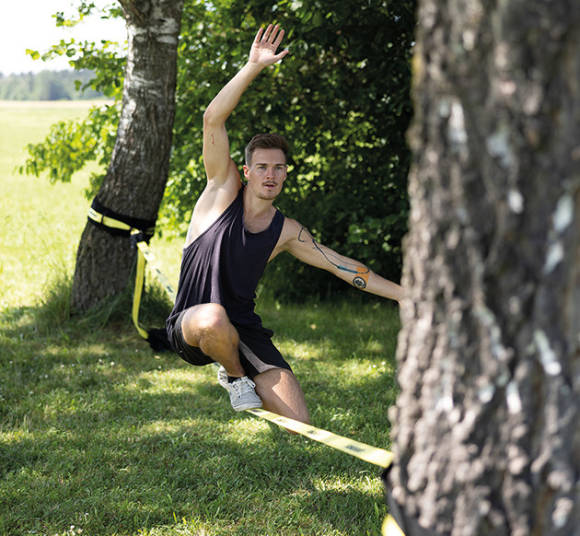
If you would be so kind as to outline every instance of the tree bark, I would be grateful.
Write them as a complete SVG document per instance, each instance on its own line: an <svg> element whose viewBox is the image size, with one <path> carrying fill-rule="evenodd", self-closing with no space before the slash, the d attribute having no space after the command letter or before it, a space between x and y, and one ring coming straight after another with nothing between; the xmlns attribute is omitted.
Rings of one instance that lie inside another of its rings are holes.
<svg viewBox="0 0 580 536"><path fill-rule="evenodd" d="M397 353L401 393L390 413L397 463L389 477L393 496L409 517L434 534L470 535L551 536L580 535L580 425L578 416L580 385L580 3L574 1L506 0L499 2L480 0L445 1L421 0L414 68L415 119L409 136L414 156L408 185L411 199L410 229L405 244L403 283L409 293L401 308L402 327Z"/></svg>
<svg viewBox="0 0 580 536"><path fill-rule="evenodd" d="M117 213L145 220L155 220L167 180L175 107L176 70L177 48L183 5L183 0L120 0L127 24L129 49L125 74L121 115L112 159L97 197L101 204ZM78 249L72 294L72 308L80 313L98 304L105 298L119 294L126 288L134 265L136 252L126 236L111 236L107 231L88 223L83 232Z"/></svg>

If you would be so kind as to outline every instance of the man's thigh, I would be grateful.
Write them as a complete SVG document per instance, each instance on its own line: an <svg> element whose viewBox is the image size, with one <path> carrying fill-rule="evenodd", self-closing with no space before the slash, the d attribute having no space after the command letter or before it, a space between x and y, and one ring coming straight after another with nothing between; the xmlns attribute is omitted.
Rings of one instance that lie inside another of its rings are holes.
<svg viewBox="0 0 580 536"><path fill-rule="evenodd" d="M256 385L256 391L262 400L264 409L302 422L309 423L309 415L304 395L300 385L293 373L289 370L281 368L273 368L255 376L253 379Z"/></svg>

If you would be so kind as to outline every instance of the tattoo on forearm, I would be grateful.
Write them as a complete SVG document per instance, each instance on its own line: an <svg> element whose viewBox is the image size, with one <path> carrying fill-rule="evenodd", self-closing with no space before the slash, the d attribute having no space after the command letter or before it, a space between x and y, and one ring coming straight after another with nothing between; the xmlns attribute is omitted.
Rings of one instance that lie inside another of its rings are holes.
<svg viewBox="0 0 580 536"><path fill-rule="evenodd" d="M342 261L336 255L331 252L326 252L321 248L313 237L309 233L306 228L302 226L298 235L298 240L301 242L311 241L313 248L317 250L322 255L326 261L340 270L348 273L355 274L352 280L352 285L361 290L367 287L370 271L367 267L352 263Z"/></svg>

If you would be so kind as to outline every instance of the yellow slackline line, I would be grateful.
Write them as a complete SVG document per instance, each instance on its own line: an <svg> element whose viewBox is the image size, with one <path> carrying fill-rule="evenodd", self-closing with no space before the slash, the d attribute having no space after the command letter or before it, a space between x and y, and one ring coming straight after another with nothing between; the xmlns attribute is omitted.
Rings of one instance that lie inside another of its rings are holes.
<svg viewBox="0 0 580 536"><path fill-rule="evenodd" d="M351 455L365 461L385 468L390 466L393 460L393 455L391 452L362 443L307 424L261 409L248 409L247 412L255 416L269 421L298 433L304 436Z"/></svg>
<svg viewBox="0 0 580 536"><path fill-rule="evenodd" d="M387 514L383 522L382 527L382 536L405 536L404 532L401 529L394 518L389 514Z"/></svg>
<svg viewBox="0 0 580 536"><path fill-rule="evenodd" d="M249 409L245 411L259 418L264 419L309 438L356 457L364 461L386 468L392 464L394 456L391 452L359 442L307 424L261 409ZM389 514L387 514L382 525L382 536L405 536L394 518Z"/></svg>
<svg viewBox="0 0 580 536"><path fill-rule="evenodd" d="M135 327L139 334L145 339L149 337L148 332L139 324L139 312L142 295L145 271L146 261L145 255L140 245L146 246L143 242L137 242L138 250L134 292L132 307L132 320ZM133 235L138 234L139 230L124 222L118 220L114 218L103 215L92 207L90 207L88 213L88 218L97 223L109 228L129 232ZM148 230L153 232L154 228Z"/></svg>
<svg viewBox="0 0 580 536"><path fill-rule="evenodd" d="M261 409L256 408L245 410L256 417L264 419L316 441L372 464L385 468L392 464L394 457L392 453L386 450L371 446L295 420ZM161 270L157 267L154 256L149 247L143 240L136 243L138 250L134 295L132 307L132 317L134 325L141 336L147 340L148 336L147 331L141 327L138 320L140 304L142 296L145 268L148 261L170 298L175 300L176 294L171 284ZM91 207L88 214L89 218L108 227L130 231L133 235L140 232L125 223L103 215L98 212ZM391 515L387 514L382 525L382 536L405 536L396 521Z"/></svg>

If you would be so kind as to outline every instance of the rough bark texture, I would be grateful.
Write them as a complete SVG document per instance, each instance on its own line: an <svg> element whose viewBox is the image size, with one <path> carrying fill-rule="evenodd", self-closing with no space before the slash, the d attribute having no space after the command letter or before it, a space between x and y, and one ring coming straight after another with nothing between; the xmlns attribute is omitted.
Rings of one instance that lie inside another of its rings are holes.
<svg viewBox="0 0 580 536"><path fill-rule="evenodd" d="M576 0L547 2L538 0L421 0L414 72L415 119L410 136L414 157L409 186L411 201L410 231L406 239L403 282L410 295L401 306L402 324L398 349L400 396L390 414L397 464L390 477L394 497L411 517L434 534L472 535L551 536L580 534L580 425L578 417L580 384L580 4Z"/></svg>
<svg viewBox="0 0 580 536"><path fill-rule="evenodd" d="M122 110L112 159L97 197L102 204L115 212L140 219L155 220L167 180L175 107L176 66L177 48L183 4L183 0L121 0L127 22L129 49L125 74ZM84 311L106 298L117 294L126 288L135 262L135 251L127 237L115 237L88 223L83 232L78 250L72 296L72 307L78 311Z"/></svg>

